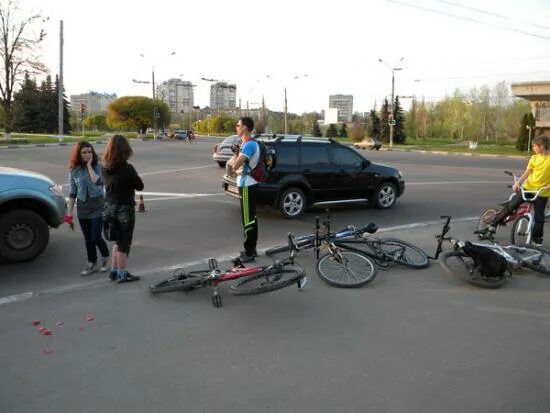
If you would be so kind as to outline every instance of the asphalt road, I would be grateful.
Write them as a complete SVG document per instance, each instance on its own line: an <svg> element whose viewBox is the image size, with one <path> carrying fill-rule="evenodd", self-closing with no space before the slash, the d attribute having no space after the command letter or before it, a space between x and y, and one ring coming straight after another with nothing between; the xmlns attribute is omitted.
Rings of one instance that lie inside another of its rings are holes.
<svg viewBox="0 0 550 413"><path fill-rule="evenodd" d="M396 268L382 272L368 287L348 291L330 287L316 277L310 254L299 257L311 279L303 292L293 288L257 297L233 297L223 288L224 308L212 308L208 291L150 297L145 286L167 275L173 266L194 266L211 255L223 262L242 248L238 202L220 193L221 170L210 158L214 140L204 139L190 146L179 142L134 142L134 164L144 179L146 212L139 214L129 268L145 278L139 283L115 286L100 275L83 278L78 275L86 260L81 233L64 227L51 231L51 242L45 253L33 262L16 266L0 264L0 352L0 412L101 412L118 410L142 412L260 412L547 412L550 408L548 391L550 358L550 280L527 273L518 275L498 291L478 290L443 274L437 263L422 272ZM369 159L401 168L408 186L394 209L382 211L361 207L332 209L332 217L335 227L374 221L389 234L415 242L431 253L439 215L448 214L458 218L453 230L461 237L469 237L475 224L470 218L507 197L508 178L502 170L522 171L527 159L451 156L392 151L366 153ZM0 149L0 164L43 172L60 183L66 182L68 147ZM287 221L271 209L260 209L260 249L283 242L286 232L311 233L315 216L324 210L311 210L298 220ZM42 336L31 323L37 319L53 331L53 336Z"/></svg>

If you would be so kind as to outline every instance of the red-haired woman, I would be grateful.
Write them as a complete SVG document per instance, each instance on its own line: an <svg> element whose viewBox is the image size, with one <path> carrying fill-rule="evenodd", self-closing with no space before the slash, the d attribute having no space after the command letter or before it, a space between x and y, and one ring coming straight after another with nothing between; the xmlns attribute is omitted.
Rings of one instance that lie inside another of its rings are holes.
<svg viewBox="0 0 550 413"><path fill-rule="evenodd" d="M74 206L76 202L78 220L85 239L88 263L85 269L80 274L84 276L89 275L99 270L105 272L108 268L109 250L105 241L102 236L102 232L104 200L104 188L101 176L101 166L98 161L98 157L92 145L86 141L82 141L73 146L69 162L69 187L70 185L68 216L64 219L72 224ZM96 247L101 252L101 261L98 266Z"/></svg>
<svg viewBox="0 0 550 413"><path fill-rule="evenodd" d="M118 231L112 251L112 266L109 278L120 283L139 280L139 276L132 275L127 270L128 256L132 240L135 222L135 190L143 190L144 185L133 166L126 161L133 155L133 150L125 137L121 135L115 135L108 141L103 157L104 166L102 173L106 189L104 214L106 219L114 224Z"/></svg>

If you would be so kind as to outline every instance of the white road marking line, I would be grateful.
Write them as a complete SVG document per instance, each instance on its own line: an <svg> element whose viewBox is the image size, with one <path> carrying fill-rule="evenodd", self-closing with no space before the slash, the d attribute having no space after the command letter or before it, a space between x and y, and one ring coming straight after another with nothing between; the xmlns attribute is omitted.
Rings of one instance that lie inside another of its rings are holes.
<svg viewBox="0 0 550 413"><path fill-rule="evenodd" d="M4 297L0 298L0 305L10 304L12 303L24 301L33 297L35 293L31 292L25 292L27 293L23 293Z"/></svg>
<svg viewBox="0 0 550 413"><path fill-rule="evenodd" d="M180 193L158 192L148 192L144 191L142 192L136 192L137 195L152 196L157 196L176 197L187 198L198 197L213 196L222 194L224 193L213 193L209 194L205 193Z"/></svg>
<svg viewBox="0 0 550 413"><path fill-rule="evenodd" d="M194 167L175 169L169 170L151 171L149 172L137 173L141 176L148 176L162 174L173 173L178 172L182 172L190 170L202 169L212 167L216 167L218 166L214 164L212 165L206 165ZM60 186L64 187L68 187L70 185L68 184L63 184Z"/></svg>
<svg viewBox="0 0 550 413"><path fill-rule="evenodd" d="M422 182L409 182L405 181L405 186L416 185L440 185L463 184L509 184L509 181L444 181Z"/></svg>
<svg viewBox="0 0 550 413"><path fill-rule="evenodd" d="M208 168L213 167L220 168L215 164L208 164L210 165L206 165L194 167L175 169L169 170L165 170L146 172L141 173L141 172L137 173L141 176L148 176L162 174L170 173L181 172L192 170Z"/></svg>

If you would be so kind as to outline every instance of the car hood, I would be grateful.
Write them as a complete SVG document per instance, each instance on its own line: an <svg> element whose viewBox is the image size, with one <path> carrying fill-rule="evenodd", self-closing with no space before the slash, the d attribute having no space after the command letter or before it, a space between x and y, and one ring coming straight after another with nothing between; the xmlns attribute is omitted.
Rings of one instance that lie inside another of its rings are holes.
<svg viewBox="0 0 550 413"><path fill-rule="evenodd" d="M384 173L389 175L396 174L401 174L400 170L394 167L385 164L377 163L370 163L369 167L368 168L373 170L379 173Z"/></svg>
<svg viewBox="0 0 550 413"><path fill-rule="evenodd" d="M23 181L25 181L27 177L29 180L33 180L38 179L43 181L49 184L53 185L55 183L51 179L44 175L36 172L25 170L13 168L5 167L0 167L0 181L2 177L9 178L17 179Z"/></svg>

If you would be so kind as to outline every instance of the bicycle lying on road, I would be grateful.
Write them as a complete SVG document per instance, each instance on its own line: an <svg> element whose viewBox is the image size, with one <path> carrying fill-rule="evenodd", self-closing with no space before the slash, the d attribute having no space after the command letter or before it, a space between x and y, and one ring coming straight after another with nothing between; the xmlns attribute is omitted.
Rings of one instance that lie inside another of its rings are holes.
<svg viewBox="0 0 550 413"><path fill-rule="evenodd" d="M524 246L531 244L532 238L532 232L534 225L534 206L533 202L537 199L543 189L542 188L532 192L520 187L521 196L524 202L517 208L515 212L506 217L499 226L504 226L512 222L512 227L510 233L510 242L515 245ZM501 211L496 208L487 208L481 214L478 223L479 238L491 238L492 234L486 231L494 218ZM510 171L504 171L505 174L512 176L515 184L518 180L518 177ZM550 216L550 212L548 209L545 213L545 222ZM502 202L501 207L507 204ZM511 194L509 200L515 195Z"/></svg>
<svg viewBox="0 0 550 413"><path fill-rule="evenodd" d="M305 285L307 279L304 269L295 263L295 255L298 250L293 240L293 235L288 233L288 243L289 257L275 261L270 265L246 267L238 261L234 268L223 271L219 269L217 261L211 257L208 262L209 269L189 271L183 269L177 269L171 277L158 283L149 286L149 291L153 294L170 292L179 290L186 292L213 285L212 302L214 307L222 307L222 298L218 291L218 285L223 282L242 279L229 287L232 294L238 296L256 295L273 291L297 284L300 289Z"/></svg>
<svg viewBox="0 0 550 413"><path fill-rule="evenodd" d="M450 231L451 216L441 216L445 221L441 233L436 235L437 245L435 256L430 258L438 259L442 267L449 273L460 276L467 283L483 288L500 288L511 276L513 271L524 268L530 269L543 274L550 275L550 253L538 247L525 247L513 245L503 246L496 243L479 243L457 240L445 235ZM443 251L442 245L445 240L452 245L453 249L449 251Z"/></svg>
<svg viewBox="0 0 550 413"><path fill-rule="evenodd" d="M339 287L359 287L372 281L376 276L378 268L386 269L395 263L414 268L426 268L429 264L428 256L421 249L407 242L393 238L379 238L372 235L378 230L378 226L372 223L360 228L349 226L335 233L330 230L330 215L327 213L327 219L323 222L324 234L320 233L319 217L316 218L315 230L313 234L304 235L295 240L299 249L315 249L316 267L317 272L321 279L332 285ZM286 251L287 245L280 245L267 250L265 254L270 255ZM326 253L320 256L320 249L327 249Z"/></svg>

